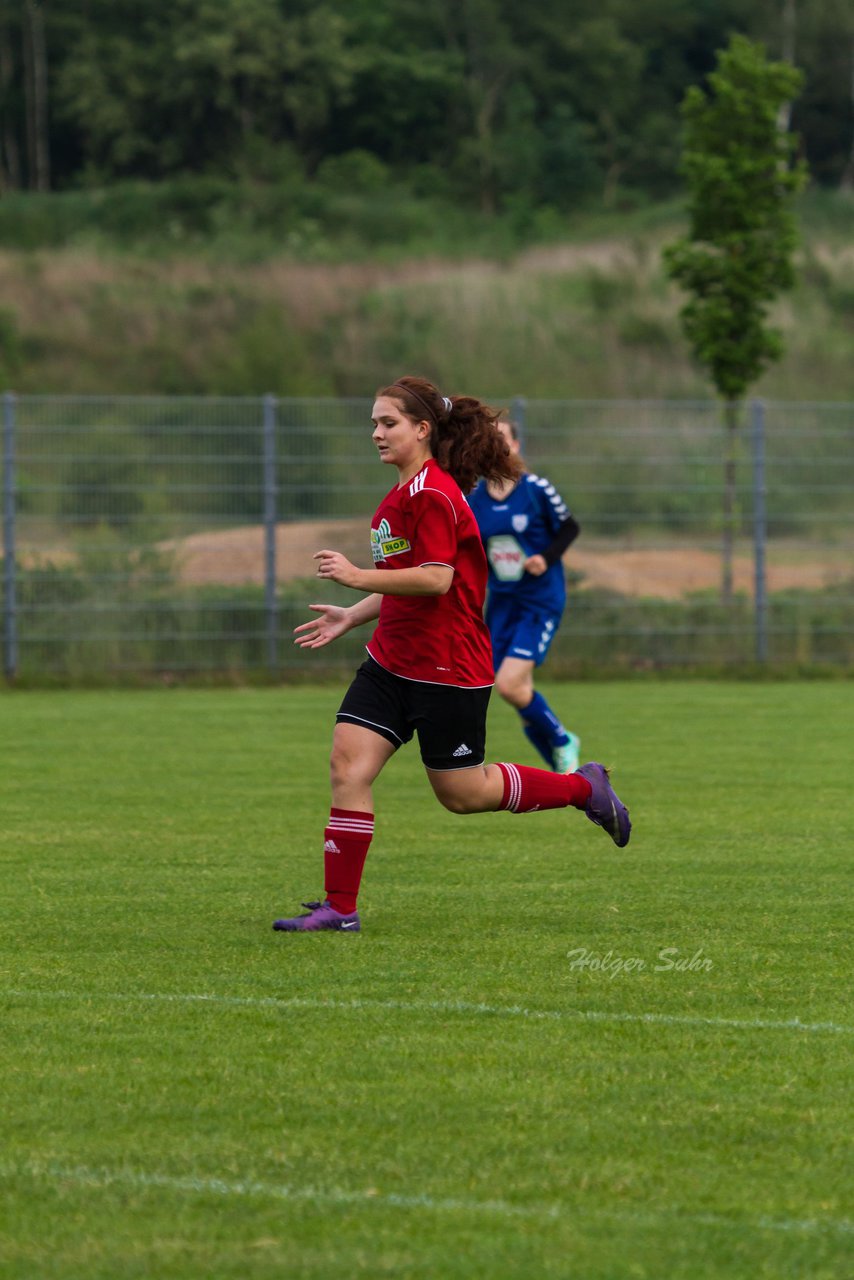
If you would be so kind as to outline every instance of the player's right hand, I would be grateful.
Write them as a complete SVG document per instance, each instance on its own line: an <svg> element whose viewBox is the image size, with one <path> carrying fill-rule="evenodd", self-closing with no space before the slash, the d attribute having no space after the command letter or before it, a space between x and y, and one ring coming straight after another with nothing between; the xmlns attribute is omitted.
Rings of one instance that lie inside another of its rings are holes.
<svg viewBox="0 0 854 1280"><path fill-rule="evenodd" d="M295 645L307 649L317 649L323 647L345 633L349 628L349 609L334 605L313 604L308 607L320 616L298 626L294 629Z"/></svg>

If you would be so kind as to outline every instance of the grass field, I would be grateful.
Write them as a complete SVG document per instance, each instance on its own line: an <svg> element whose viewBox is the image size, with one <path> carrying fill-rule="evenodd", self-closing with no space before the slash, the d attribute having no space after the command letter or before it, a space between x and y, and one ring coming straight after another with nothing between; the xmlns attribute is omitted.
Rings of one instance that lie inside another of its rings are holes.
<svg viewBox="0 0 854 1280"><path fill-rule="evenodd" d="M854 1275L850 1066L854 1041L850 862L854 824L850 787L854 684L672 682L543 686L582 735L586 754L611 762L636 826L624 853L577 812L454 818L433 801L412 746L392 762L377 788L377 833L365 875L362 935L274 935L270 922L320 891L329 729L341 688L9 694L0 698L2 1106L0 1276L34 1280L245 1280L249 1277L573 1277L579 1280L801 1277L828 1280ZM534 763L509 710L492 708L490 756Z"/></svg>

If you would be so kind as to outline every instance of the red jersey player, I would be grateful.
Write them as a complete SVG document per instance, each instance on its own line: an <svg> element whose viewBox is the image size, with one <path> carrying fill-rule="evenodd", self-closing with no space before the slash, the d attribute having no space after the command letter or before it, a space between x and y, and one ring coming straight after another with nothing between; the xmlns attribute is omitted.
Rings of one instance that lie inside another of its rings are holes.
<svg viewBox="0 0 854 1280"><path fill-rule="evenodd" d="M593 761L571 774L558 774L513 763L484 764L487 708L493 680L492 643L482 616L488 571L477 523L464 497L480 476L497 482L517 479L522 467L496 427L498 415L475 397L444 397L425 379L406 376L378 391L373 408L373 441L383 462L397 469L398 481L377 509L370 529L374 568L363 571L333 549L316 552L317 576L368 593L349 608L319 604L310 606L318 616L296 628L296 644L305 649L320 649L356 626L378 619L363 662L337 713L331 760L332 805L324 836L325 900L306 904L307 914L275 921L274 929L289 932L327 929L356 932L362 927L355 902L374 827L372 784L396 750L416 734L428 779L439 802L459 814L503 810L519 813L574 806L605 829L619 847L627 845L631 829L628 811L613 791L605 767Z"/></svg>
<svg viewBox="0 0 854 1280"><path fill-rule="evenodd" d="M479 527L455 480L430 457L411 480L393 488L378 508L371 527L371 545L375 565L396 570L432 564L448 570L449 585L444 594L426 596L384 595L380 603L379 624L367 647L368 654L387 670L409 680L467 688L487 688L494 684L490 635L483 618L483 601L486 588L487 568Z"/></svg>

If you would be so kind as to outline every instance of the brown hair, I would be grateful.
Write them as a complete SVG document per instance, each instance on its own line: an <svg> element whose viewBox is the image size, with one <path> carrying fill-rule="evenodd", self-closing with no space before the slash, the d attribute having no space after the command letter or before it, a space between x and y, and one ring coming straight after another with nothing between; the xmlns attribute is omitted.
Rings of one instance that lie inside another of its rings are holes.
<svg viewBox="0 0 854 1280"><path fill-rule="evenodd" d="M405 414L417 421L427 421L431 427L430 443L432 455L443 469L449 472L465 494L473 489L479 477L494 481L517 480L525 469L519 459L511 453L496 426L500 413L474 397L462 396L444 397L432 383L421 377L406 375L376 392L377 396L389 397L399 403Z"/></svg>

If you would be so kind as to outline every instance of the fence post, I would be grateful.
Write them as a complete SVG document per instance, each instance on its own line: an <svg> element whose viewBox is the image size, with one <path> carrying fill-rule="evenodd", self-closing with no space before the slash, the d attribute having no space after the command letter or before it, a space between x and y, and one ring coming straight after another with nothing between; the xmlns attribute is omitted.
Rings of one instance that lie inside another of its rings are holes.
<svg viewBox="0 0 854 1280"><path fill-rule="evenodd" d="M755 650L757 663L766 664L768 654L767 627L766 554L767 527L766 516L765 444L765 403L755 398L751 403L751 423L753 466L753 515L754 561Z"/></svg>
<svg viewBox="0 0 854 1280"><path fill-rule="evenodd" d="M277 495L276 478L276 446L277 400L273 394L266 394L263 398L263 509L265 560L265 608L267 643L267 667L272 674L278 667L277 642L278 621L277 614L276 552Z"/></svg>
<svg viewBox="0 0 854 1280"><path fill-rule="evenodd" d="M523 453L525 448L526 440L526 401L524 397L520 396L514 396L511 402L510 414L511 420L515 427L518 439Z"/></svg>
<svg viewBox="0 0 854 1280"><path fill-rule="evenodd" d="M3 625L4 647L4 674L9 681L17 675L18 651L16 585L15 508L15 457L16 395L8 391L3 394L3 557L4 604Z"/></svg>

